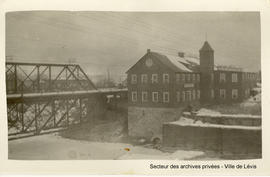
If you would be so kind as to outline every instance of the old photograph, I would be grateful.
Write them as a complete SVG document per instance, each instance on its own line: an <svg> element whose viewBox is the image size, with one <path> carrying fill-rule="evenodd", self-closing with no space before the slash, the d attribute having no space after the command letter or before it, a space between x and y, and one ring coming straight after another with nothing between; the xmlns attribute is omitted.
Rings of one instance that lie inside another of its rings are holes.
<svg viewBox="0 0 270 177"><path fill-rule="evenodd" d="M171 160L229 160L262 159L261 68L261 25L260 12L222 12L150 12L88 11L14 11L5 13L6 26L5 31L6 56L5 65L8 135L8 158L14 160Z"/></svg>

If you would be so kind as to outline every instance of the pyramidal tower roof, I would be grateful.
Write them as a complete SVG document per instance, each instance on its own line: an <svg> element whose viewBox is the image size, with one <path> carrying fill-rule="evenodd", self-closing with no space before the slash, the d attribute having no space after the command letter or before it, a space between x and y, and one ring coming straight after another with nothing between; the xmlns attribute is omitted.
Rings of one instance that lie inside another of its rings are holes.
<svg viewBox="0 0 270 177"><path fill-rule="evenodd" d="M209 41L205 41L204 44L200 50L201 51L213 51L213 50L209 43L207 42Z"/></svg>

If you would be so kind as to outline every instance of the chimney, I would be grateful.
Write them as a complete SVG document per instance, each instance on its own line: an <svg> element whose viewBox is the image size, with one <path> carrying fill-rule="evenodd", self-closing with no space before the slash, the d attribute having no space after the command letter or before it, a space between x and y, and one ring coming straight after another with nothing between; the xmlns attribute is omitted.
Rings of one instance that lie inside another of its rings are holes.
<svg viewBox="0 0 270 177"><path fill-rule="evenodd" d="M186 55L185 54L184 52L178 52L178 56L182 58Z"/></svg>
<svg viewBox="0 0 270 177"><path fill-rule="evenodd" d="M147 53L150 53L152 51L149 49L147 49Z"/></svg>

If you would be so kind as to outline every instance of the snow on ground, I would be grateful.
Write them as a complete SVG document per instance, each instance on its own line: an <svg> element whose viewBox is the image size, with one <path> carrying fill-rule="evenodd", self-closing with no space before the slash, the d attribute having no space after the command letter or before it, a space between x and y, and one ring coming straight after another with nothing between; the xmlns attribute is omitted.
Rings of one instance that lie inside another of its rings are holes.
<svg viewBox="0 0 270 177"><path fill-rule="evenodd" d="M227 104L221 105L223 104L212 105L204 107L197 111L197 114L201 116L216 116L216 117L220 116L224 117L224 115L230 117L235 117L237 114L237 117L252 117L252 118L261 116L261 93L258 93L258 94L245 100L241 103Z"/></svg>
<svg viewBox="0 0 270 177"><path fill-rule="evenodd" d="M239 105L242 107L248 107L246 108L250 107L255 106L259 104L261 104L261 93L258 94L253 97L251 97Z"/></svg>
<svg viewBox="0 0 270 177"><path fill-rule="evenodd" d="M178 160L191 159L195 157L198 157L204 155L204 153L200 151L190 151L178 150L173 153L169 153L155 154L144 154L128 153L120 157L119 159L127 160L130 159L149 159L164 160L162 159L169 160Z"/></svg>
<svg viewBox="0 0 270 177"><path fill-rule="evenodd" d="M212 124L207 122L197 121L193 122L195 121L192 119L185 118L181 117L178 121L172 122L167 123L170 124L171 124L183 126L202 127L222 128L225 129L237 129L254 130L261 130L261 127L257 126L251 126L235 125L228 125L216 124Z"/></svg>
<svg viewBox="0 0 270 177"><path fill-rule="evenodd" d="M203 108L201 108L197 113L197 115L214 115L212 116L217 115L221 115L221 113L217 111L209 109Z"/></svg>
<svg viewBox="0 0 270 177"><path fill-rule="evenodd" d="M204 155L204 153L199 151L175 151L174 153L162 152L162 151L141 146L134 146L130 144L124 143L117 143L97 142L74 140L63 138L55 134L48 134L46 135L38 136L9 141L9 159L38 160L69 160L76 159L80 160L87 159L91 160L98 159L102 160L109 159L113 160L122 159L179 159L179 160L195 158Z"/></svg>
<svg viewBox="0 0 270 177"><path fill-rule="evenodd" d="M220 112L213 110L203 108L201 109L197 112L197 116L205 116L219 118L217 117L226 118L261 118L261 116L259 115L243 114L221 114Z"/></svg>

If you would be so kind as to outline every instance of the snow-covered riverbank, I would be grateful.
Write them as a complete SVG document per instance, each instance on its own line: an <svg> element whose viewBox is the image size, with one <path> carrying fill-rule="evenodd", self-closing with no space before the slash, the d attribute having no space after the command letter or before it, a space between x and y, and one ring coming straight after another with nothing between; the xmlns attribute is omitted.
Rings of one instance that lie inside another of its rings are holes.
<svg viewBox="0 0 270 177"><path fill-rule="evenodd" d="M117 143L97 142L74 140L63 138L55 134L49 134L47 135L37 136L33 137L10 141L9 142L9 159L37 160L71 160L75 159L80 160L93 160L98 159L103 160L108 159L108 160L133 159L165 159L172 160L177 159L181 160L188 159L193 159L204 155L204 153L200 151L192 151L178 150L171 152L165 152L147 147L143 146L135 146L130 144L124 143Z"/></svg>

